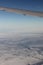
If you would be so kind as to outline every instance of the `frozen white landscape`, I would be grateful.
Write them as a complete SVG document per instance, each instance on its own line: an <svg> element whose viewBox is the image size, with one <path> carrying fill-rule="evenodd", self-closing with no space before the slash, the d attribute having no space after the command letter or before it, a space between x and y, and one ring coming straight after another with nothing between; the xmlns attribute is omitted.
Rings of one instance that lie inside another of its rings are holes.
<svg viewBox="0 0 43 65"><path fill-rule="evenodd" d="M18 34L14 33L16 34L12 33L14 34L1 34L0 32L0 65L43 65L43 34L30 34L26 33L24 34L25 33Z"/></svg>

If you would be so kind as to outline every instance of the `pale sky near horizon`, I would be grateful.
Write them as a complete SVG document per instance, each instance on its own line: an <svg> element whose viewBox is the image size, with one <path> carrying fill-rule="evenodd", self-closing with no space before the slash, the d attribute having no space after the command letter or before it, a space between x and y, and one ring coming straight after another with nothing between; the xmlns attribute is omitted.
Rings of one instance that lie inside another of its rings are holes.
<svg viewBox="0 0 43 65"><path fill-rule="evenodd" d="M0 11L0 32L25 32L23 33L28 32L30 32L35 33L33 32L38 33L43 33L43 18L42 17L32 16L29 15L28 17L27 15L25 16L21 14L12 13L8 12ZM12 8L16 8L29 10L38 11L42 11L43 13L43 0L0 0L0 6L2 6Z"/></svg>

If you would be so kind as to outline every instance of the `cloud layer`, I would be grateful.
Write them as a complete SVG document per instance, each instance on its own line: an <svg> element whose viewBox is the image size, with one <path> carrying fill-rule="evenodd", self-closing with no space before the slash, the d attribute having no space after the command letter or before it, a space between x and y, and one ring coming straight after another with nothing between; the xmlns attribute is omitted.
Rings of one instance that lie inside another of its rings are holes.
<svg viewBox="0 0 43 65"><path fill-rule="evenodd" d="M26 10L14 8L2 7L0 7L1 12L2 11L13 12L20 14L26 15L30 15L35 16L43 17L43 12L36 11Z"/></svg>
<svg viewBox="0 0 43 65"><path fill-rule="evenodd" d="M17 37L17 34L12 36L14 36L12 39L11 35L9 38L9 36L5 38L4 36L4 38L0 38L0 65L39 65L43 64L43 35L40 34L40 36L38 35L33 35L29 36L29 33L27 36L26 34L24 35L25 34L19 35ZM39 42L40 42L40 43L39 44ZM32 45L33 45L33 46L32 47ZM41 45L42 45L42 46L41 47Z"/></svg>

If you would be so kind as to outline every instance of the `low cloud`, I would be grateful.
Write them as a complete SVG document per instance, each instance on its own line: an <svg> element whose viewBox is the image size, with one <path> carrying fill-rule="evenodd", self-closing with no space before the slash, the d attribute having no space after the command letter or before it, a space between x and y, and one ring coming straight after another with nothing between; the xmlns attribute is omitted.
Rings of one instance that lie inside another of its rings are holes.
<svg viewBox="0 0 43 65"><path fill-rule="evenodd" d="M0 7L1 12L2 11L13 12L17 13L18 14L29 15L36 16L43 17L43 12L36 11L26 10L16 8L12 8L4 7Z"/></svg>
<svg viewBox="0 0 43 65"><path fill-rule="evenodd" d="M4 38L2 37L2 38L0 38L0 65L40 65L43 64L43 35L41 34L39 36L38 34L34 34L34 35L32 34L31 36L29 36L30 34L20 34L20 35L19 34L18 35L16 34L16 35L13 34L14 37L11 37L11 36L10 37L7 34L6 37L4 37ZM33 35L33 36L32 36ZM8 36L8 37L7 37ZM33 45L33 46L32 46ZM42 45L42 46L41 45Z"/></svg>

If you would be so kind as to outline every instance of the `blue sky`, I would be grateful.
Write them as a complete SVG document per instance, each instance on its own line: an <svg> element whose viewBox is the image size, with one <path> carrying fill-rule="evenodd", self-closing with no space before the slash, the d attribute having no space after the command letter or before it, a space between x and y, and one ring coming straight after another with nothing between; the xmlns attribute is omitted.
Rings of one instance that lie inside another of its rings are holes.
<svg viewBox="0 0 43 65"><path fill-rule="evenodd" d="M38 33L43 33L43 18L35 16L32 16L28 15L30 16L25 16L20 14L12 13L8 12L0 11L0 32L30 32L35 33L33 32ZM0 0L0 6L2 6L12 8L16 8L29 10L38 11L42 11L43 13L43 0Z"/></svg>

